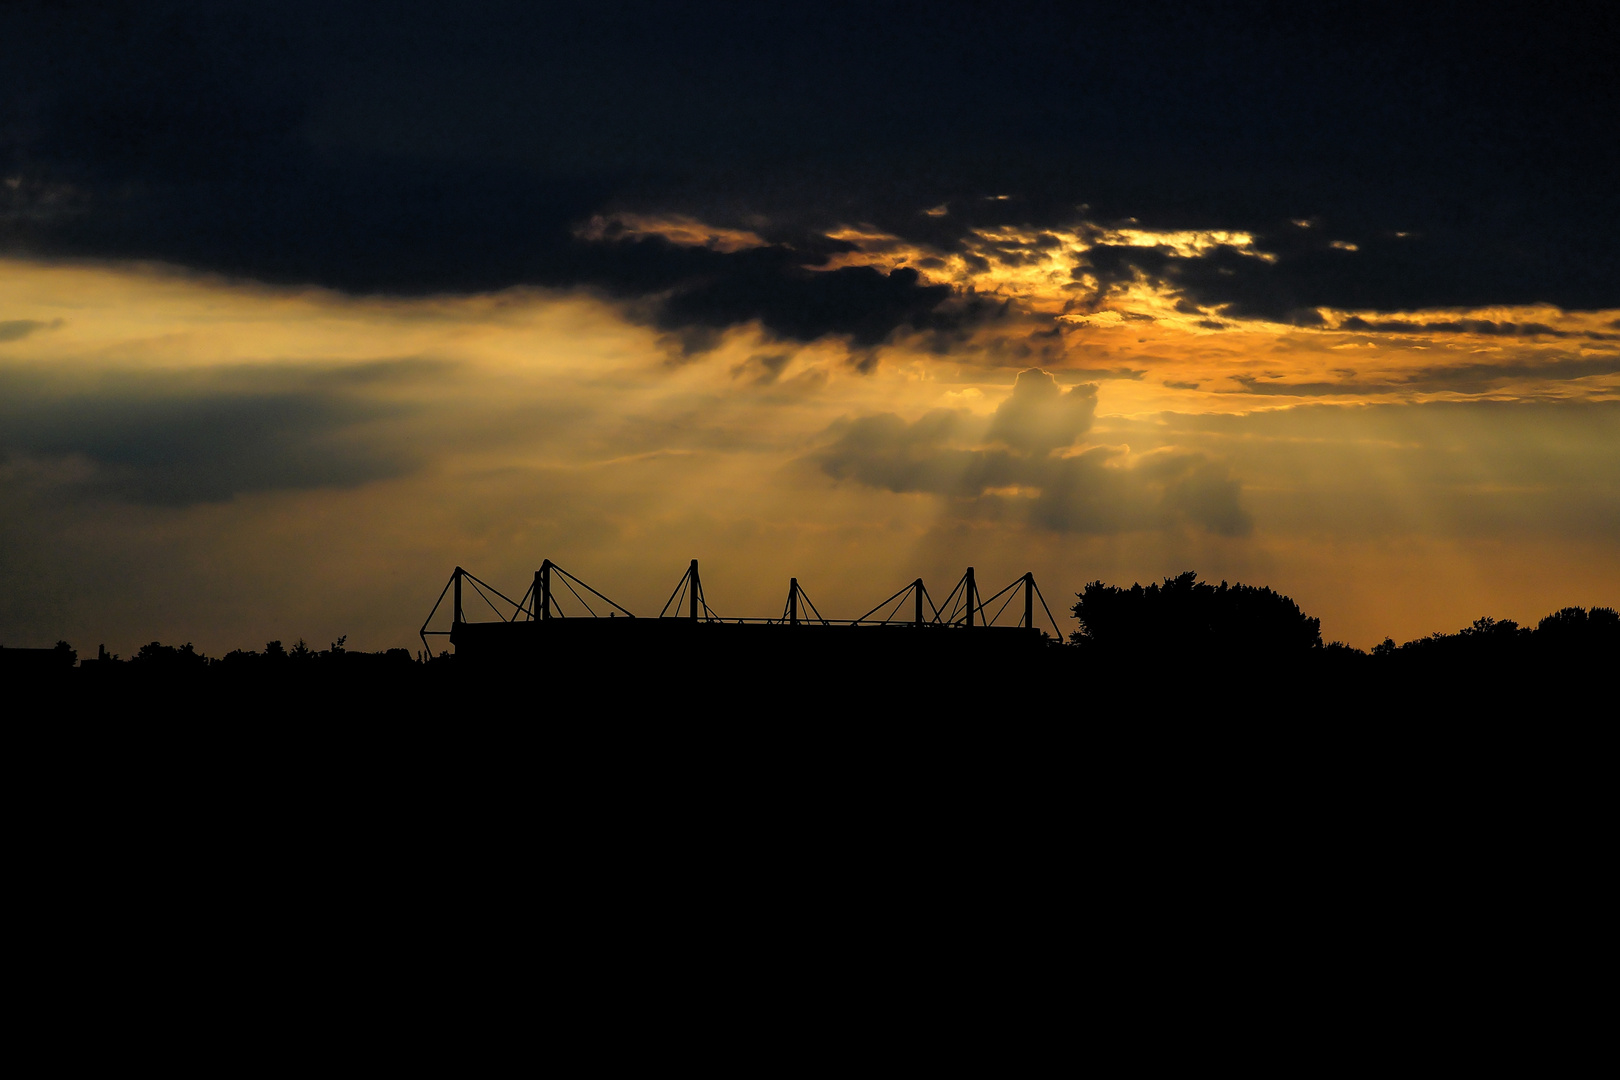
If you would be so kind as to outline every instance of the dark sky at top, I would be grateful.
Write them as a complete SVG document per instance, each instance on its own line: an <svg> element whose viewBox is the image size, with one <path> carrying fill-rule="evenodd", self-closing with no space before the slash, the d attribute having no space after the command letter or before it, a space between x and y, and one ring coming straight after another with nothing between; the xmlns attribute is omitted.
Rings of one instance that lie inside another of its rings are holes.
<svg viewBox="0 0 1620 1080"><path fill-rule="evenodd" d="M518 284L587 285L617 296L668 295L659 317L672 325L721 326L758 317L780 335L805 341L830 331L873 343L897 325L938 319L943 290L902 271L804 272L836 247L823 230L856 221L946 249L976 224L1059 225L1137 219L1144 227L1247 229L1274 263L1216 253L1170 265L1151 248L1094 252L1092 272L1169 274L1191 300L1236 314L1299 320L1314 306L1373 310L1544 302L1571 309L1620 307L1620 216L1614 191L1620 171L1620 19L1612 6L1498 9L1469 5L1232 4L1190 15L1190 5L696 4L275 4L243 12L212 4L6 5L0 32L0 254L156 259L255 279L397 294L495 289ZM592 213L687 213L712 224L752 227L773 245L732 254L643 242L583 242L572 234Z"/></svg>

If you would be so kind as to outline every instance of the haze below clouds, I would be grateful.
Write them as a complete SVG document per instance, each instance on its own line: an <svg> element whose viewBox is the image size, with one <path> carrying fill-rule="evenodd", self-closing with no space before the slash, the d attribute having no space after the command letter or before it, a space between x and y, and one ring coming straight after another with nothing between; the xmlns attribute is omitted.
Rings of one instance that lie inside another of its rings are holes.
<svg viewBox="0 0 1620 1080"><path fill-rule="evenodd" d="M987 581L1032 570L1058 599L1091 579L1147 579L1193 565L1209 576L1270 582L1321 615L1329 634L1362 644L1471 620L1476 609L1532 618L1540 606L1599 601L1619 584L1620 464L1614 451L1620 403L1534 398L1251 407L1242 395L1165 390L1146 379L1070 381L1065 367L1019 369L895 346L863 374L840 343L788 348L756 327L732 332L695 358L620 306L584 295L539 291L401 301L228 283L155 270L11 264L0 265L0 294L52 328L8 344L1 366L6 584L0 622L11 642L40 627L128 652L144 639L191 640L215 653L273 638L350 636L361 647L405 646L448 568L461 563L495 585L520 590L540 558L552 558L639 613L654 612L689 557L703 558L711 601L724 615L773 611L787 576L798 576L825 611L855 616L917 573L944 583L972 561ZM1138 361L1157 375L1200 369L1197 352L1177 364L1171 331Z"/></svg>

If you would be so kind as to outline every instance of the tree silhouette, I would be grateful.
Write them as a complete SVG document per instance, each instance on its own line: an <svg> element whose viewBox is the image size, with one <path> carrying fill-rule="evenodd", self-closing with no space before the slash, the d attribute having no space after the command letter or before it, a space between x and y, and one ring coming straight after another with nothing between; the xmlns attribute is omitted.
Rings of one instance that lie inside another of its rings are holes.
<svg viewBox="0 0 1620 1080"><path fill-rule="evenodd" d="M1144 655L1245 653L1276 656L1301 654L1322 647L1319 619L1305 615L1293 600L1268 588L1221 582L1218 586L1198 581L1196 572L1188 571L1155 585L1134 584L1129 590L1093 580L1078 596L1071 610L1081 625L1070 637L1077 644L1113 651L1129 650Z"/></svg>

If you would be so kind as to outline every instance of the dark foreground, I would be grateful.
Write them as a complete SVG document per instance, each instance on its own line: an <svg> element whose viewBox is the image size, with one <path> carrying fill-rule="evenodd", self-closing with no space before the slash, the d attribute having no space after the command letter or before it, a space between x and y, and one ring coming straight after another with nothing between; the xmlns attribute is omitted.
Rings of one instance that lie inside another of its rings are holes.
<svg viewBox="0 0 1620 1080"><path fill-rule="evenodd" d="M1419 1030L1451 1047L1500 1009L1523 1047L1488 1041L1497 1060L1559 1062L1557 1024L1596 1022L1591 994L1551 998L1545 1023L1523 989L1568 986L1608 916L1606 860L1614 816L1611 654L1456 658L1426 665L1322 648L1287 662L1233 652L1153 658L1053 645L1016 666L767 667L628 656L482 672L454 660L383 659L71 668L26 689L13 680L6 732L22 925L50 949L31 985L32 1000L185 1002L185 1039L202 1023L239 1046L284 1045L289 1025L315 1042L326 1027L422 1056L422 1027L453 1046L445 1063L477 1062L486 1031L511 1029L622 1056L628 1025L661 1056L754 1063L878 1028L990 1067L1044 1064L1018 1049L1031 1030L1123 1042L1134 1059L1191 1043L1202 1056L1298 1063L1283 1032L1338 1060L1388 1061ZM297 1013L267 1039L241 1019L260 996ZM153 973L192 989L177 997L153 985ZM766 1049L737 1042L745 1025Z"/></svg>
<svg viewBox="0 0 1620 1080"><path fill-rule="evenodd" d="M416 721L453 722L474 728L517 721L553 732L682 720L762 726L786 720L865 729L956 724L1101 730L1144 721L1178 723L1266 719L1295 725L1334 721L1377 726L1398 721L1466 724L1506 718L1538 724L1609 723L1620 646L1606 640L1558 642L1505 639L1365 653L1332 646L1281 656L1235 649L1155 654L1048 643L1011 654L953 650L944 655L745 656L687 650L670 655L602 654L570 650L481 664L454 655L423 661L405 653L318 655L309 660L136 662L108 660L0 671L22 726L170 722L301 724L314 722L395 725Z"/></svg>

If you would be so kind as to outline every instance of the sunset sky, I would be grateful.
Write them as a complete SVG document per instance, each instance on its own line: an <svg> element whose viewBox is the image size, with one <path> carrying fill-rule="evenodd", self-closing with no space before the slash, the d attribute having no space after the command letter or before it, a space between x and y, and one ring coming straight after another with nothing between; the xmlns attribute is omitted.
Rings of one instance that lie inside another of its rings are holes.
<svg viewBox="0 0 1620 1080"><path fill-rule="evenodd" d="M1482 24L1473 7L1230 5L1194 19L1179 6L717 5L278 5L255 14L149 3L68 13L53 5L6 7L0 29L0 644L131 651L154 638L220 653L277 639L414 647L416 630L455 564L516 596L547 557L639 614L655 614L691 558L701 559L709 604L723 616L776 614L795 575L825 615L855 617L919 574L942 596L968 564L994 589L1031 569L1060 618L1086 581L1145 582L1183 571L1277 588L1353 646L1455 630L1484 614L1530 622L1564 605L1620 605L1620 85L1612 68L1620 23L1525 11Z"/></svg>

